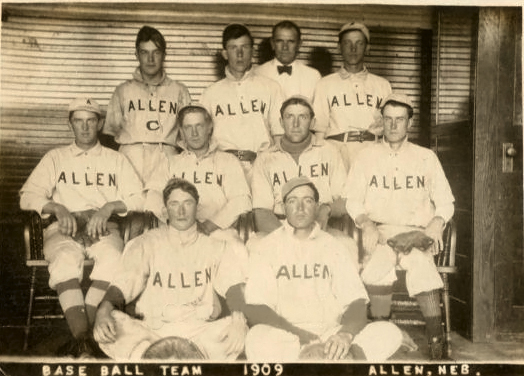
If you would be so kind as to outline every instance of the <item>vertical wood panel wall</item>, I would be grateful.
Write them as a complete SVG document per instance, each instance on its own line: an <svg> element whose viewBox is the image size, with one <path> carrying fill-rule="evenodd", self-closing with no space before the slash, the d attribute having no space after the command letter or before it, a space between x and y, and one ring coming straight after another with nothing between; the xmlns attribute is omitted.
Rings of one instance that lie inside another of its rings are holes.
<svg viewBox="0 0 524 376"><path fill-rule="evenodd" d="M421 30L431 28L432 9L428 7L350 6L237 4L233 6L204 4L87 4L12 4L3 6L2 39L2 95L0 137L1 141L0 172L0 211L18 210L18 191L32 169L47 150L73 141L67 123L66 105L77 96L93 96L105 108L115 87L130 77L137 64L134 54L134 42L138 29L145 24L156 27L163 33L167 41L166 70L171 77L182 82L189 88L193 101L198 101L203 90L221 77L224 68L217 52L221 49L221 31L230 22L243 22L249 27L255 39L254 64L265 61L272 25L282 19L290 19L298 23L303 33L303 44L299 59L327 74L337 69L341 62L337 47L337 34L341 24L354 19L365 22L371 30L372 49L367 64L370 70L389 79L394 90L401 90L411 95L418 107L421 88L420 71ZM417 138L419 132L417 116L412 137Z"/></svg>

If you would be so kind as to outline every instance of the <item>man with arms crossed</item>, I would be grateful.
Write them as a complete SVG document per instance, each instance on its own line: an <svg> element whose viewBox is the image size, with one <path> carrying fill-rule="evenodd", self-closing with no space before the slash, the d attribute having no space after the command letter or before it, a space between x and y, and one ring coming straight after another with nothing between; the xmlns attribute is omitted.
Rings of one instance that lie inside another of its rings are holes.
<svg viewBox="0 0 524 376"><path fill-rule="evenodd" d="M316 69L309 67L296 59L302 42L301 37L301 30L295 23L287 20L280 22L273 27L270 43L276 57L257 68L257 73L277 81L280 85L286 98L295 95L302 95L312 101L315 86L322 76Z"/></svg>
<svg viewBox="0 0 524 376"><path fill-rule="evenodd" d="M342 26L339 35L339 46L343 60L343 64L339 71L325 77L320 80L315 90L313 103L317 121L314 131L325 137L339 148L347 170L358 152L376 140L374 135L380 135L382 131L380 108L384 98L391 93L391 85L386 79L370 73L364 65L365 55L370 51L370 33L366 26L360 23L352 22Z"/></svg>
<svg viewBox="0 0 524 376"><path fill-rule="evenodd" d="M97 138L102 126L100 106L91 98L76 98L69 106L69 122L75 136L74 144L52 150L46 154L33 171L21 189L20 207L24 210L35 210L44 217L52 216L55 221L44 230L44 256L49 263L50 287L57 291L60 304L71 332L76 341L69 351L71 355L82 357L93 355L96 347L90 336L96 310L107 288L124 246L118 225L114 220L114 214L123 214L129 210L141 210L143 203L141 183L129 161L120 153L101 146ZM84 298L80 283L83 276L83 266L86 255L95 261L90 278L92 282Z"/></svg>
<svg viewBox="0 0 524 376"><path fill-rule="evenodd" d="M389 358L401 345L402 337L400 329L393 324L385 321L367 324L366 305L368 298L356 268L346 248L335 238L321 230L315 220L318 207L319 193L314 185L306 176L292 178L281 189L287 220L284 225L254 244L250 252L250 264L245 292L246 306L244 311L252 327L246 338L246 354L249 361L293 362L302 357L314 359L346 360L350 359L380 362ZM317 349L316 354L308 345L313 343Z"/></svg>
<svg viewBox="0 0 524 376"><path fill-rule="evenodd" d="M406 95L394 93L384 99L382 114L384 118L384 140L362 151L357 158L349 173L346 185L347 209L358 227L362 229L362 240L365 254L361 276L369 294L371 315L376 319L387 319L390 315L392 295L392 285L396 278L395 265L399 265L406 270L406 283L409 294L417 299L426 322L426 331L430 347L430 358L441 359L444 353L439 290L444 286L434 263L433 257L443 245L442 235L445 225L452 217L454 210L454 198L438 158L433 151L408 142L407 132L412 123L413 107L411 100ZM419 229L434 241L432 251L423 251L415 248L407 255L397 254L385 243L396 234Z"/></svg>
<svg viewBox="0 0 524 376"><path fill-rule="evenodd" d="M135 239L126 246L119 269L115 271L113 281L97 311L94 337L99 343L101 348L113 359L140 359L149 348L162 338L174 336L185 338L193 342L207 360L234 360L243 349L245 333L247 329L244 316L240 311L243 300L240 289L244 282L247 259L246 249L238 242L227 242L211 238L197 231L196 214L199 196L195 186L183 179L173 178L166 185L163 195L169 225L152 230ZM137 298L136 311L144 320L134 319L122 312L126 303L133 301ZM232 315L216 320L221 313L221 307L217 294L225 297Z"/></svg>

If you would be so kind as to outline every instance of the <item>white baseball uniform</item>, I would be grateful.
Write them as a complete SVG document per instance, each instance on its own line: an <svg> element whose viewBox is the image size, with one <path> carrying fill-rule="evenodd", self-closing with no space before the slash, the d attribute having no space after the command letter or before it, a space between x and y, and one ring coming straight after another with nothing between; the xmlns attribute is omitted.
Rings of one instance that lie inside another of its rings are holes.
<svg viewBox="0 0 524 376"><path fill-rule="evenodd" d="M201 102L211 115L214 121L214 134L220 150L248 150L256 153L267 148L272 143L271 136L282 135L284 131L280 124L280 107L283 101L283 95L277 82L257 74L252 70L247 71L242 79L237 81L226 66L226 77L207 88L202 95Z"/></svg>
<svg viewBox="0 0 524 376"><path fill-rule="evenodd" d="M355 266L343 244L316 225L307 239L300 239L294 235L294 228L287 223L257 242L250 251L248 278L245 289L246 304L255 305L266 305L290 323L295 326L318 335L324 341L340 329L341 316L352 302L361 299L368 300L367 294ZM252 328L246 338L246 354L249 360L282 361L292 361L298 359L300 348L298 337L283 330L265 325L259 325ZM386 330L371 340L365 336L361 340L357 334L354 342L361 346L368 359L376 359L374 352L373 342L379 342L384 338L390 339L388 350L383 354L384 360L396 351L400 345L399 329L388 323ZM390 331L396 334L389 338Z"/></svg>
<svg viewBox="0 0 524 376"><path fill-rule="evenodd" d="M128 210L142 210L143 202L141 183L133 168L125 156L98 143L90 150L82 150L74 144L54 149L45 154L42 159L32 172L20 191L20 205L23 210L35 210L42 215L42 209L48 202L55 202L63 205L72 213L98 210L108 202L123 201ZM50 286L54 287L57 283L76 278L81 279L85 247L68 236L62 235L58 230L58 223L53 223L44 231L44 255L49 262ZM91 278L106 281L111 277L110 271L124 246L118 230L118 226L109 224L111 234L100 238L100 240L87 248L88 255L96 260Z"/></svg>
<svg viewBox="0 0 524 376"><path fill-rule="evenodd" d="M364 67L363 71L355 74L349 72L342 66L338 72L333 73L321 79L315 89L313 104L316 120L314 131L324 132L326 137L334 136L349 132L361 132L365 131L380 118L380 109L382 102L392 91L390 83L385 79L371 73ZM347 169L351 161L362 148L369 145L370 141L358 142L346 142L332 141L340 150Z"/></svg>
<svg viewBox="0 0 524 376"><path fill-rule="evenodd" d="M209 359L216 360L226 359L226 349L219 336L220 332L227 326L229 318L214 321L220 313L220 304L215 293L224 296L230 287L245 282L247 263L247 254L243 245L214 239L199 233L195 225L186 231L179 231L170 225L152 230L131 241L125 248L119 269L117 270L106 299L118 306L118 302L112 301L111 291L120 291L127 303L137 298L136 313L143 316L143 321L135 320L119 313L112 315L117 321L117 341L107 344L101 344L101 348L112 358L119 359L139 358L149 345L158 338L170 336L179 336L192 340ZM238 354L233 354L231 359L235 359Z"/></svg>
<svg viewBox="0 0 524 376"><path fill-rule="evenodd" d="M172 156L156 168L152 174L152 178L146 184L147 193L145 206L145 210L150 210L165 223L166 219L162 213L163 203L162 192L168 180L174 176L185 179L195 185L199 194L199 202L197 210L197 220L202 222L209 219L223 230L228 229L238 219L239 215L251 211L251 197L250 190L245 178L242 167L237 158L228 153L217 150L216 142L212 139L208 152L200 158L190 151L186 150L179 154Z"/></svg>
<svg viewBox="0 0 524 376"><path fill-rule="evenodd" d="M347 210L354 219L365 213L370 219L378 224L380 235L380 243L362 272L363 282L370 285L391 285L396 278L395 270L396 256L391 248L386 243L387 239L399 233L416 229L424 229L435 216L440 216L447 222L452 217L454 210L454 198L440 162L434 152L429 149L413 144L406 140L398 151L393 151L387 142L377 143L362 151L356 159L349 173L346 185ZM424 252L414 249L410 254L401 256L400 266L407 270L407 287L411 297L423 291L430 291L442 287L442 282L434 264L431 252Z"/></svg>
<svg viewBox="0 0 524 376"><path fill-rule="evenodd" d="M279 83L286 99L293 95L301 95L307 98L311 101L312 100L315 87L321 76L317 70L306 65L300 61L295 60L289 65L291 68L291 75L284 73L279 74L277 67L282 64L275 58L256 68L256 72L259 74L274 80Z"/></svg>
<svg viewBox="0 0 524 376"><path fill-rule="evenodd" d="M183 84L171 79L163 72L161 77L156 83L150 84L145 83L140 72L140 68L136 68L132 79L125 82L117 87L109 103L103 132L115 136L115 141L121 145L120 151L128 157L144 182L148 180L152 169L167 155L176 154L175 148L178 134L176 127L176 119L179 109L186 105L191 103L190 95L187 89Z"/></svg>
<svg viewBox="0 0 524 376"><path fill-rule="evenodd" d="M253 203L253 208L260 208L272 210L276 215L284 215L284 207L281 192L282 186L289 180L298 176L307 176L315 185L319 193L321 203L330 203L343 195L346 173L338 150L330 144L316 141L313 136L311 143L300 155L298 165L290 154L282 149L280 144L271 146L269 150L260 153L254 164L252 185Z"/></svg>

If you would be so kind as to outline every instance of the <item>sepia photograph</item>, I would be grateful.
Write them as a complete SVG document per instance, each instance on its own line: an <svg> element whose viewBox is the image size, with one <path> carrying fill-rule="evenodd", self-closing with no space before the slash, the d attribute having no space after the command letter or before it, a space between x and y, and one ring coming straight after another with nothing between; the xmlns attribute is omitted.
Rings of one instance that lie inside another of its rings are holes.
<svg viewBox="0 0 524 376"><path fill-rule="evenodd" d="M322 375L524 375L524 250L522 48L522 5L517 2L355 1L174 1L167 2L85 1L1 1L0 124L0 376L228 375L251 376Z"/></svg>

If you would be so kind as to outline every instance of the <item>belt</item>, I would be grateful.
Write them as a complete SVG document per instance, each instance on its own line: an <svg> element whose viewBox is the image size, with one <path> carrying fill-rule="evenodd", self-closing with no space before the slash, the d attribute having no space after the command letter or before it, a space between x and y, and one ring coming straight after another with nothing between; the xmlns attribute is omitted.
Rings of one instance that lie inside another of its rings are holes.
<svg viewBox="0 0 524 376"><path fill-rule="evenodd" d="M234 155L241 161L245 161L252 162L256 159L257 155L258 154L254 152L249 150L227 150L225 151Z"/></svg>
<svg viewBox="0 0 524 376"><path fill-rule="evenodd" d="M376 137L375 135L367 131L352 131L326 137L327 139L331 139L342 142L356 142L371 141L375 141Z"/></svg>

